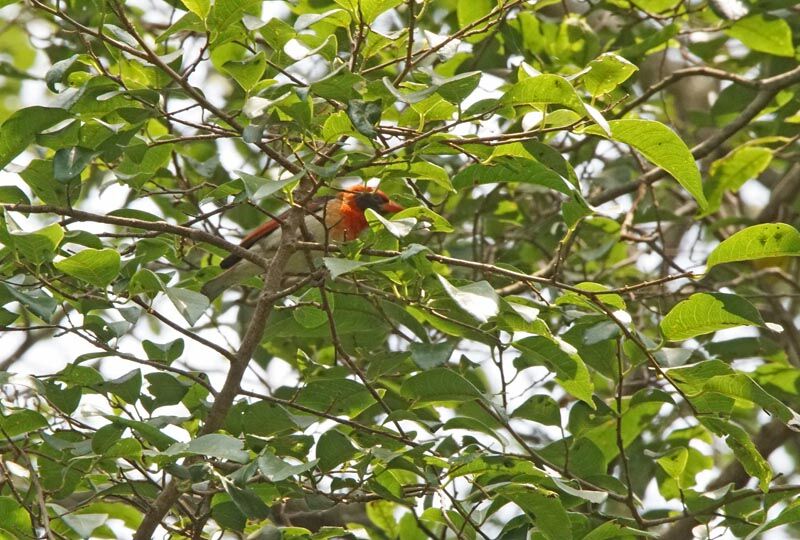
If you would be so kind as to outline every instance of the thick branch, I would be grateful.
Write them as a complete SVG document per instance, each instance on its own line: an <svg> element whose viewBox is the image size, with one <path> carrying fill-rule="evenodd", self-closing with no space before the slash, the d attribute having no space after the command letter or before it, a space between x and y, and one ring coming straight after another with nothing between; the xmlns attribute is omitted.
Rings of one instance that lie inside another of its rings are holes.
<svg viewBox="0 0 800 540"><path fill-rule="evenodd" d="M290 212L282 228L281 244L269 264L263 287L249 325L234 359L231 364L223 386L218 394L199 434L203 435L215 432L221 428L234 400L239 392L242 379L248 364L261 340L268 319L275 301L274 293L280 289L285 267L294 250L296 235L303 217L302 208L294 207ZM177 480L172 479L150 507L134 536L134 540L149 540L158 526L180 496Z"/></svg>

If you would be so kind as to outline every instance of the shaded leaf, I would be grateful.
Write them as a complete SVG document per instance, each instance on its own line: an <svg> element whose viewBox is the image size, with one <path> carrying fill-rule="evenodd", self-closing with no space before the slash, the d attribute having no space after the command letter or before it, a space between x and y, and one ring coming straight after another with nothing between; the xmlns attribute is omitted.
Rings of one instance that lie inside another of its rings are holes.
<svg viewBox="0 0 800 540"><path fill-rule="evenodd" d="M561 415L560 408L554 399L547 395L542 394L538 394L531 397L527 400L512 413L512 417L517 418L522 418L535 421L544 425L561 426Z"/></svg>
<svg viewBox="0 0 800 540"><path fill-rule="evenodd" d="M9 117L0 127L0 168L4 167L31 144L37 134L70 117L69 113L63 109L35 106L19 110Z"/></svg>
<svg viewBox="0 0 800 540"><path fill-rule="evenodd" d="M458 401L458 402L469 401L482 398L481 392L473 384L456 372L446 368L436 368L421 372L405 380L401 387L401 394L405 397L421 403L432 403Z"/></svg>
<svg viewBox="0 0 800 540"><path fill-rule="evenodd" d="M187 321L190 325L194 325L198 321L210 304L209 299L204 295L194 291L187 289L175 287L169 287L165 289L167 295L175 307Z"/></svg>
<svg viewBox="0 0 800 540"><path fill-rule="evenodd" d="M596 407L592 397L594 386L591 380L587 367L574 348L566 342L542 336L530 336L514 342L513 346L524 354L514 361L518 369L537 365L544 365L555 372L557 381L571 394L584 402L593 409Z"/></svg>

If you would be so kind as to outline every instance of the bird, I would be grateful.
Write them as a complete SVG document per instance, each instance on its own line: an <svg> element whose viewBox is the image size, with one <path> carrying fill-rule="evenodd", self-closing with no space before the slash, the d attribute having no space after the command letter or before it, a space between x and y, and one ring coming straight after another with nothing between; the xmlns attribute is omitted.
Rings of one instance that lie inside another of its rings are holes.
<svg viewBox="0 0 800 540"><path fill-rule="evenodd" d="M363 185L358 185L341 190L336 196L314 198L306 207L308 212L304 220L303 234L307 240L323 243L340 243L355 240L368 226L365 211L371 209L381 215L385 215L401 211L405 208L393 201L381 190ZM244 280L265 272L265 268L231 253L218 264L224 271L203 285L200 292L212 301L224 291ZM287 215L287 211L253 230L242 239L239 245L247 249L253 249L261 255L268 258L274 254L280 244L281 236L281 224ZM287 273L309 272L308 259L305 253L297 252L291 256L284 270Z"/></svg>

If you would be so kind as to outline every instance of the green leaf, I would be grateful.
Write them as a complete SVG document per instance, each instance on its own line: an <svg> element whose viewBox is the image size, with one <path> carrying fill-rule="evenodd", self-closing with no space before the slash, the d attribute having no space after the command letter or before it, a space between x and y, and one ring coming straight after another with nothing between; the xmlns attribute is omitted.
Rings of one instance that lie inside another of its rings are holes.
<svg viewBox="0 0 800 540"><path fill-rule="evenodd" d="M49 381L45 383L47 395L49 402L66 414L70 414L75 411L80 403L82 395L82 389L79 387L66 388L54 381Z"/></svg>
<svg viewBox="0 0 800 540"><path fill-rule="evenodd" d="M370 138L376 137L377 133L373 126L380 120L382 111L380 100L367 102L360 100L350 100L347 105L347 114L351 122L358 132Z"/></svg>
<svg viewBox="0 0 800 540"><path fill-rule="evenodd" d="M216 0L213 4L212 10L207 18L208 28L223 33L232 29L240 25L244 14L257 15L261 13L262 2L255 0ZM205 8L201 3L200 9Z"/></svg>
<svg viewBox="0 0 800 540"><path fill-rule="evenodd" d="M23 410L6 416L0 416L0 426L7 437L14 437L49 426L44 416L38 412L33 410Z"/></svg>
<svg viewBox="0 0 800 540"><path fill-rule="evenodd" d="M542 394L538 394L531 397L513 412L511 416L514 418L522 418L534 421L544 425L561 426L561 415L560 408L554 399L547 395Z"/></svg>
<svg viewBox="0 0 800 540"><path fill-rule="evenodd" d="M765 532L779 526L790 524L797 524L800 520L800 500L794 499L787 507L782 510L778 516L765 522L750 533L744 540L753 540L760 537L761 533Z"/></svg>
<svg viewBox="0 0 800 540"><path fill-rule="evenodd" d="M12 536L9 538L25 538L30 537L33 530L30 515L27 510L23 507L13 498L9 496L0 496L0 531L4 531Z"/></svg>
<svg viewBox="0 0 800 540"><path fill-rule="evenodd" d="M0 203L7 204L30 204L30 201L26 194L17 186L0 186Z"/></svg>
<svg viewBox="0 0 800 540"><path fill-rule="evenodd" d="M367 209L365 212L365 216L369 224L380 223L382 227L388 231L391 235L399 239L408 235L413 229L417 222L416 218L397 218L390 220L371 209Z"/></svg>
<svg viewBox="0 0 800 540"><path fill-rule="evenodd" d="M292 465L284 461L267 450L257 459L259 470L264 478L271 482L279 482L308 471L315 468L320 459L311 460L297 465Z"/></svg>
<svg viewBox="0 0 800 540"><path fill-rule="evenodd" d="M405 380L402 385L401 390L402 395L419 403L463 402L482 398L481 392L470 382L455 371L445 368L435 368L430 370L421 372Z"/></svg>
<svg viewBox="0 0 800 540"><path fill-rule="evenodd" d="M131 294L135 294L146 293L152 295L165 290L164 284L157 274L148 269L144 268L137 271L131 279L128 286L128 292Z"/></svg>
<svg viewBox="0 0 800 540"><path fill-rule="evenodd" d="M665 337L671 341L678 341L728 328L740 326L764 326L764 322L756 308L745 299L737 295L722 293L696 293L674 306L661 322L660 326Z"/></svg>
<svg viewBox="0 0 800 540"><path fill-rule="evenodd" d="M586 115L586 110L584 104L570 82L561 76L552 74L541 74L536 76L523 79L512 86L503 97L503 102L514 105L531 105L535 106L560 105L576 112L581 115Z"/></svg>
<svg viewBox="0 0 800 540"><path fill-rule="evenodd" d="M602 491L579 489L572 486L565 481L562 480L557 477L552 477L552 480L560 490L575 497L578 497L594 504L603 504L608 498L608 493Z"/></svg>
<svg viewBox="0 0 800 540"><path fill-rule="evenodd" d="M461 73L451 77L443 78L432 72L432 82L437 94L439 95L450 103L459 104L471 94L479 84L482 74L481 72L471 71L472 72Z"/></svg>
<svg viewBox="0 0 800 540"><path fill-rule="evenodd" d="M686 144L670 129L662 123L650 120L637 119L610 120L611 134L610 138L629 145L638 151L651 162L669 173L694 197L701 209L705 209L708 204L703 191L701 176L694 159ZM601 130L591 125L584 131L597 135L606 136Z"/></svg>
<svg viewBox="0 0 800 540"><path fill-rule="evenodd" d="M58 306L58 302L52 297L41 290L29 290L24 292L20 289L9 284L6 288L10 295L37 316L46 321L50 321Z"/></svg>
<svg viewBox="0 0 800 540"><path fill-rule="evenodd" d="M353 74L342 66L342 68L311 84L310 91L316 95L328 99L336 100L344 103L357 98L359 94L356 88L363 85L364 80L361 76ZM339 111L330 116L339 119L338 127L330 126L327 133L330 134L330 130L340 130L344 133L352 130L352 127L344 111ZM329 135L323 135L328 139Z"/></svg>
<svg viewBox="0 0 800 540"><path fill-rule="evenodd" d="M463 27L484 16L491 12L494 3L489 0L459 0L456 9L459 27Z"/></svg>
<svg viewBox="0 0 800 540"><path fill-rule="evenodd" d="M142 341L142 346L149 360L161 362L168 364L180 357L184 349L184 342L182 338L177 339L163 344L156 343L146 339Z"/></svg>
<svg viewBox="0 0 800 540"><path fill-rule="evenodd" d="M619 524L614 520L605 522L588 533L582 540L608 540L617 538L621 538L626 540L632 538L658 538L657 534L645 531L635 529Z"/></svg>
<svg viewBox="0 0 800 540"><path fill-rule="evenodd" d="M277 405L272 404L264 401L260 401L246 406L239 418L229 417L233 422L240 420L242 428L246 430L249 434L259 436L268 436L288 430L300 429L286 410Z"/></svg>
<svg viewBox="0 0 800 540"><path fill-rule="evenodd" d="M781 18L768 18L761 14L756 14L737 21L725 32L730 36L739 40L752 50L785 57L793 57L795 52L792 37L792 29L786 20Z"/></svg>
<svg viewBox="0 0 800 540"><path fill-rule="evenodd" d="M354 417L376 403L370 391L360 383L349 379L320 379L312 381L302 388L296 399L298 403L318 411L324 411L334 414L344 414L350 417Z"/></svg>
<svg viewBox="0 0 800 540"><path fill-rule="evenodd" d="M347 259L339 257L323 257L323 263L330 273L332 279L335 279L340 276L354 271L360 268L374 264L374 261L360 261Z"/></svg>
<svg viewBox="0 0 800 540"><path fill-rule="evenodd" d="M28 167L19 174L36 196L44 203L59 206L66 206L73 200L72 195L77 196L80 189L80 183L76 182L67 185L56 182L53 176L53 165L51 161L41 160L32 160Z"/></svg>
<svg viewBox="0 0 800 540"><path fill-rule="evenodd" d="M438 279L448 296L464 311L478 321L485 324L489 319L498 315L500 307L499 302L499 297L492 286L488 282L484 281L473 283L460 287L453 286L448 280L441 275L437 275Z"/></svg>
<svg viewBox="0 0 800 540"><path fill-rule="evenodd" d="M93 531L107 523L108 519L108 514L88 514L70 513L65 510L64 512L59 512L60 519L76 533L80 538L89 538L93 537Z"/></svg>
<svg viewBox="0 0 800 540"><path fill-rule="evenodd" d="M210 304L209 298L197 292L188 289L173 287L167 287L166 294L176 308L189 324L193 325L198 321Z"/></svg>
<svg viewBox="0 0 800 540"><path fill-rule="evenodd" d="M135 369L115 379L107 381L97 385L97 390L101 392L108 392L117 396L130 404L134 404L139 400L142 382L142 375L140 369Z"/></svg>
<svg viewBox="0 0 800 540"><path fill-rule="evenodd" d="M454 176L453 184L456 189L462 189L476 185L505 182L515 182L539 185L549 188L572 197L577 191L568 181L556 172L535 160L511 156L500 156L486 163L469 165Z"/></svg>
<svg viewBox="0 0 800 540"><path fill-rule="evenodd" d="M661 13L667 10L673 9L681 3L681 0L641 0L637 5L641 8L649 11L652 13Z"/></svg>
<svg viewBox="0 0 800 540"><path fill-rule="evenodd" d="M398 524L394 515L395 505L393 502L384 500L377 500L366 503L366 512L367 516L371 522L387 535L388 538L398 538L399 530Z"/></svg>
<svg viewBox="0 0 800 540"><path fill-rule="evenodd" d="M188 391L191 383L183 381L168 373L160 372L155 372L145 375L148 385L147 391L153 398L142 396L142 401L148 411L153 411L159 407L179 404Z"/></svg>
<svg viewBox="0 0 800 540"><path fill-rule="evenodd" d="M108 216L117 217L129 218L152 222L164 221L162 218L152 213L137 209L131 208L120 208L112 211L107 214Z"/></svg>
<svg viewBox="0 0 800 540"><path fill-rule="evenodd" d="M424 370L426 370L442 366L447 363L455 348L455 342L445 341L440 343L411 343L410 350L412 359L417 366Z"/></svg>
<svg viewBox="0 0 800 540"><path fill-rule="evenodd" d="M266 57L263 51L243 61L228 61L221 67L248 93L261 79L266 69L267 65Z"/></svg>
<svg viewBox="0 0 800 540"><path fill-rule="evenodd" d="M798 430L798 414L764 389L745 373L732 372L728 374L720 375L710 377L705 380L702 387L704 392L716 392L737 399L749 401L760 406L766 411L786 424L792 429Z"/></svg>
<svg viewBox="0 0 800 540"><path fill-rule="evenodd" d="M35 106L19 110L9 117L0 127L0 168L4 167L23 151L34 141L36 135L50 127L70 117L69 113L63 109Z"/></svg>
<svg viewBox="0 0 800 540"><path fill-rule="evenodd" d="M139 441L133 438L124 438L116 441L103 453L103 456L107 458L117 458L132 459L136 460L141 458L143 449Z"/></svg>
<svg viewBox="0 0 800 540"><path fill-rule="evenodd" d="M321 435L316 448L320 468L324 471L329 471L341 464L349 460L357 454L357 450L353 446L345 435L336 430L330 430Z"/></svg>
<svg viewBox="0 0 800 540"><path fill-rule="evenodd" d="M58 247L64 236L64 232L59 224L53 222L53 224L33 232L28 233L24 232L12 232L11 236L13 240L14 246L26 263L32 264L37 266L45 262L52 260Z"/></svg>
<svg viewBox="0 0 800 540"><path fill-rule="evenodd" d="M235 531L242 531L245 527L247 523L247 517L239 510L238 506L234 503L229 494L225 494L225 497L218 495L212 499L211 516L221 527ZM268 540L272 540L270 537Z"/></svg>
<svg viewBox="0 0 800 540"><path fill-rule="evenodd" d="M440 166L425 160L417 160L419 161L394 163L389 165L378 168L370 169L370 174L374 170L375 173L379 173L384 181L388 178L414 178L424 180L429 180L449 191L454 191L448 172Z"/></svg>
<svg viewBox="0 0 800 540"><path fill-rule="evenodd" d="M326 118L322 128L322 137L327 142L333 142L343 135L354 133L354 127L345 111L337 111Z"/></svg>
<svg viewBox="0 0 800 540"><path fill-rule="evenodd" d="M721 419L702 416L697 419L713 433L722 438L732 451L746 472L751 476L758 478L760 488L763 492L767 491L773 475L770 465L759 452L749 434L739 426L731 422Z"/></svg>
<svg viewBox="0 0 800 540"><path fill-rule="evenodd" d="M205 20L210 10L211 4L210 0L181 0L181 3L191 12L198 16L201 20Z"/></svg>
<svg viewBox="0 0 800 540"><path fill-rule="evenodd" d="M97 430L92 438L91 445L92 451L98 454L102 454L112 446L114 442L119 440L125 431L124 427L113 424L107 424Z"/></svg>
<svg viewBox="0 0 800 540"><path fill-rule="evenodd" d="M66 183L80 175L83 170L89 165L97 154L94 150L78 147L70 147L57 150L53 159L53 178L59 182Z"/></svg>
<svg viewBox="0 0 800 540"><path fill-rule="evenodd" d="M295 176L290 178L279 180L273 180L243 172L244 171L233 171L243 182L249 198L253 200L258 200L269 196L285 188L299 179Z"/></svg>
<svg viewBox="0 0 800 540"><path fill-rule="evenodd" d="M614 53L604 53L589 63L589 71L581 77L584 85L591 95L595 97L611 92L618 86L629 78L638 68L633 64L624 58Z"/></svg>
<svg viewBox="0 0 800 540"><path fill-rule="evenodd" d="M158 428L150 424L140 421L130 420L122 417L109 415L101 415L114 424L130 428L156 447L159 451L164 451L172 445L176 443L175 439L165 434Z"/></svg>
<svg viewBox="0 0 800 540"><path fill-rule="evenodd" d="M568 291L556 299L556 305L561 305L568 304L582 306L594 311L602 311L588 298L580 293ZM613 293L607 294L599 294L595 297L602 303L616 310L626 310L627 308L625 301L619 294ZM575 285L576 288L593 293L603 293L609 290L609 287L598 283L590 282L582 282Z"/></svg>
<svg viewBox="0 0 800 540"><path fill-rule="evenodd" d="M769 166L774 153L768 148L756 146L741 146L725 156L713 162L709 170L710 177L703 188L709 202L709 206L701 216L705 216L717 211L720 206L724 193L728 191L735 192L749 179L755 178Z"/></svg>
<svg viewBox="0 0 800 540"><path fill-rule="evenodd" d="M403 0L333 0L339 5L348 10L352 15L354 20L369 24L373 22L380 14L400 4Z"/></svg>
<svg viewBox="0 0 800 540"><path fill-rule="evenodd" d="M175 443L166 450L163 454L172 456L186 454L192 454L213 457L220 459L233 461L239 463L246 463L249 457L248 452L244 451L244 443L240 440L228 435L212 433L213 434L202 435L186 443Z"/></svg>
<svg viewBox="0 0 800 540"><path fill-rule="evenodd" d="M295 320L305 328L315 328L328 323L328 313L320 307L316 307L322 304L321 294L319 288L311 288L296 300L301 303L313 303L317 305L303 305L292 309L292 315ZM336 310L331 304L330 308L332 313ZM332 297L328 300L330 305Z"/></svg>
<svg viewBox="0 0 800 540"><path fill-rule="evenodd" d="M102 288L107 287L119 274L121 263L120 255L116 250L107 248L102 250L90 249L85 249L67 258L53 264L58 270L76 278Z"/></svg>
<svg viewBox="0 0 800 540"><path fill-rule="evenodd" d="M790 225L782 223L770 223L751 226L738 232L721 242L710 254L707 261L706 272L718 264L733 262L785 256L800 256L800 232Z"/></svg>
<svg viewBox="0 0 800 540"><path fill-rule="evenodd" d="M238 509L246 516L250 519L261 520L270 517L270 509L258 495L249 489L239 487L228 481L223 482L225 491L231 498Z"/></svg>
<svg viewBox="0 0 800 540"><path fill-rule="evenodd" d="M556 373L556 379L567 392L589 405L593 409L597 408L592 398L594 387L588 369L575 348L560 339L541 336L530 336L514 342L513 346L524 354L514 361L518 369L539 365L544 365Z"/></svg>
<svg viewBox="0 0 800 540"><path fill-rule="evenodd" d="M532 517L536 527L546 540L569 540L573 538L570 520L561 502L555 493L546 494L532 490L524 492L516 492L504 495Z"/></svg>
<svg viewBox="0 0 800 540"><path fill-rule="evenodd" d="M671 450L664 455L655 460L669 477L677 481L679 486L682 487L680 481L687 464L689 455L687 448L683 447L679 447Z"/></svg>

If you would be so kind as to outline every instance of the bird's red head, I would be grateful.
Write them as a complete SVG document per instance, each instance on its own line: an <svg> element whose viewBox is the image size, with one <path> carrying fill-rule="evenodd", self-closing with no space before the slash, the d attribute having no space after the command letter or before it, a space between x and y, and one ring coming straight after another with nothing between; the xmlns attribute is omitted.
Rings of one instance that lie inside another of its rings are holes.
<svg viewBox="0 0 800 540"><path fill-rule="evenodd" d="M345 205L353 207L363 212L367 209L371 209L380 214L385 214L394 213L402 210L405 208L391 200L383 191L362 185L359 185L348 188L340 193L339 197Z"/></svg>

